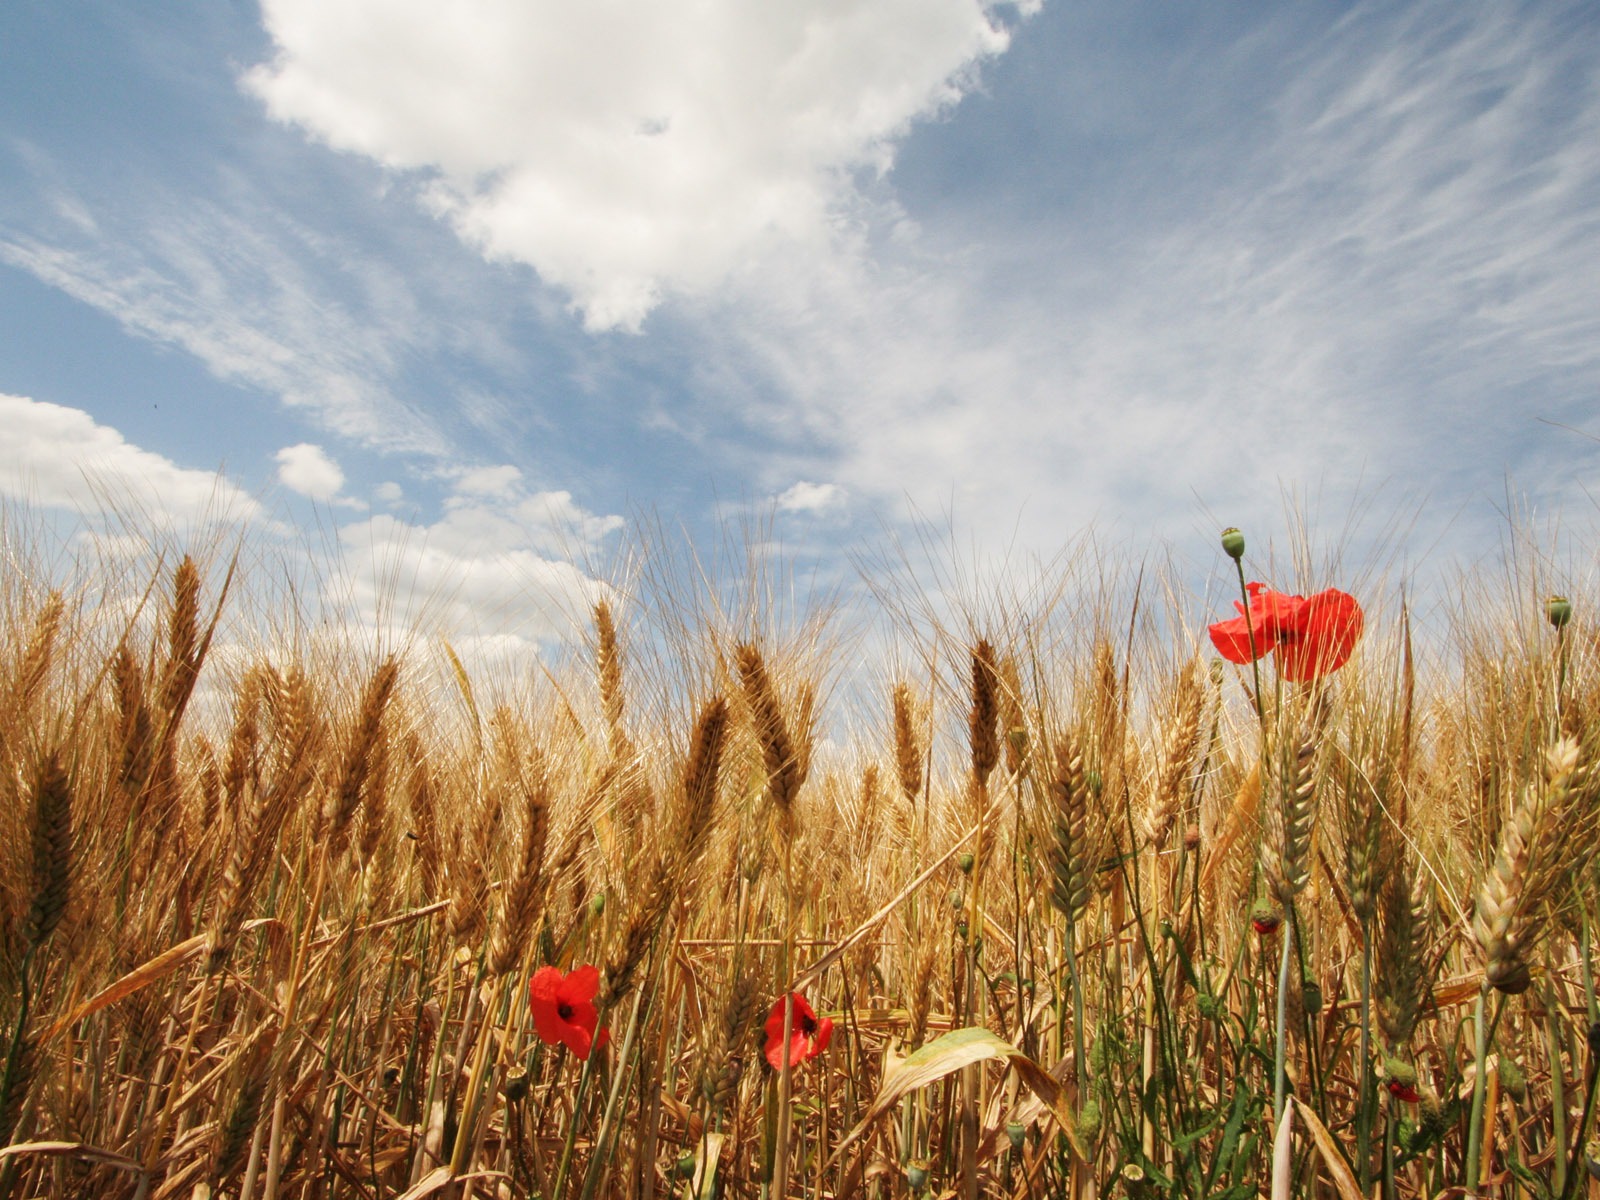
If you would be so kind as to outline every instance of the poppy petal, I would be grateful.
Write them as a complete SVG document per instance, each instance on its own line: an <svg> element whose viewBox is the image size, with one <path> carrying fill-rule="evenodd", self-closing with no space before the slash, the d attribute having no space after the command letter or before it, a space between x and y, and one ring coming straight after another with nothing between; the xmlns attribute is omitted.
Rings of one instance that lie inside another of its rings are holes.
<svg viewBox="0 0 1600 1200"><path fill-rule="evenodd" d="M592 1001L598 992L600 975L599 968L593 964L585 964L578 967L565 977L561 989L561 999L570 1005L576 1005Z"/></svg>
<svg viewBox="0 0 1600 1200"><path fill-rule="evenodd" d="M1336 589L1327 589L1307 599L1296 616L1293 627L1286 630L1279 648L1278 667L1283 678L1296 682L1315 679L1340 668L1348 661L1363 630L1364 618L1360 605L1352 596Z"/></svg>
<svg viewBox="0 0 1600 1200"><path fill-rule="evenodd" d="M557 967L545 966L536 971L529 982L530 1007L538 1037L547 1044L554 1044L562 1039L565 1023L560 1016L562 974Z"/></svg>
<svg viewBox="0 0 1600 1200"><path fill-rule="evenodd" d="M1264 638L1258 627L1253 656L1249 623L1242 617L1232 620L1210 625L1209 634L1216 649L1226 660L1239 664L1246 664L1271 648L1272 643Z"/></svg>

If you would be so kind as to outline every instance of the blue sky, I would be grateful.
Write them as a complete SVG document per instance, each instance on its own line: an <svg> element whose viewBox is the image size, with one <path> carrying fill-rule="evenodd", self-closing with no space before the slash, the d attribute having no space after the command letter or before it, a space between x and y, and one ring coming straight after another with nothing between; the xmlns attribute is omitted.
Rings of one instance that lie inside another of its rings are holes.
<svg viewBox="0 0 1600 1200"><path fill-rule="evenodd" d="M306 527L332 532L356 597L374 611L386 587L430 596L429 620L450 634L515 647L549 630L528 595L588 596L602 564L657 518L709 542L732 511L768 512L776 538L830 577L923 519L955 530L958 544L1047 559L1084 529L1206 576L1220 523L1287 550L1285 496L1300 497L1315 537L1356 559L1386 555L1413 570L1473 561L1503 541L1508 492L1545 520L1592 529L1600 434L1600 16L1586 3L989 4L981 0L473 2L410 0L107 3L13 0L0 11L0 347L0 497L96 529L119 504L183 524L223 510L296 555Z"/></svg>

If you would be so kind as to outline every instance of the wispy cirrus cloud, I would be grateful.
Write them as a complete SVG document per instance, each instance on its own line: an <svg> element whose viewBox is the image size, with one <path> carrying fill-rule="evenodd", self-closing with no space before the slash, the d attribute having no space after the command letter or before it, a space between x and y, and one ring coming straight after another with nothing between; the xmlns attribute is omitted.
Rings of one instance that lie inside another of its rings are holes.
<svg viewBox="0 0 1600 1200"><path fill-rule="evenodd" d="M1054 152L1065 201L1059 211L1001 204L945 205L903 193L881 213L870 259L788 257L757 285L695 312L696 327L718 348L700 374L729 407L777 442L763 461L770 484L822 471L867 503L955 511L978 528L1003 528L1021 514L1027 541L1043 546L1092 521L1188 536L1204 506L1233 520L1281 524L1283 487L1321 488L1335 507L1388 480L1422 504L1430 494L1447 498L1430 519L1435 533L1466 504L1500 499L1508 472L1556 497L1600 456L1536 421L1537 415L1582 424L1600 382L1600 317L1590 282L1600 270L1600 91L1586 67L1600 44L1573 7L1511 12L1435 5L1363 5L1308 39L1303 28L1241 32L1219 54L1154 63L1136 104L1175 122L1187 103L1228 110L1220 95L1252 96L1250 136L1180 142L1157 170L1137 146L1105 143L1129 132L1126 113L989 161L1001 196L1011 163ZM1054 63L1066 75L1089 65L1063 36ZM1094 155L1094 169L1075 184L1072 154ZM1028 29L1049 37L1051 9ZM941 136L981 138L982 125Z"/></svg>
<svg viewBox="0 0 1600 1200"><path fill-rule="evenodd" d="M49 208L0 222L0 260L115 318L125 329L143 338L184 349L222 380L258 388L312 415L323 427L370 445L397 451L439 453L450 441L435 420L400 398L391 383L400 372L407 336L422 325L403 276L239 192L224 202L192 196L182 200L153 186L109 210L56 185L39 192Z"/></svg>

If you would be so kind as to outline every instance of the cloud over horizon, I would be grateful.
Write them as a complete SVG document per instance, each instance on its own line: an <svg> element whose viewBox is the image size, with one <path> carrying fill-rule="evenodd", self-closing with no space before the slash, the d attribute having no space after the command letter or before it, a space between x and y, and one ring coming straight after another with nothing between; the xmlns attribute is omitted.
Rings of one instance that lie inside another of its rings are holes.
<svg viewBox="0 0 1600 1200"><path fill-rule="evenodd" d="M986 0L861 0L820 8L705 0L692 4L644 0L579 7L550 0L514 6L479 0L442 7L417 0L264 0L261 14L277 48L271 61L246 72L245 83L279 120L296 123L332 146L368 156L394 169L427 171L426 200L488 257L523 262L570 295L590 330L637 329L666 294L702 294L777 247L791 242L825 250L850 218L857 170L882 173L893 160L893 142L918 120L944 112L974 85L977 66L1005 50L1011 37L994 10L1037 11L1038 0L999 5Z"/></svg>

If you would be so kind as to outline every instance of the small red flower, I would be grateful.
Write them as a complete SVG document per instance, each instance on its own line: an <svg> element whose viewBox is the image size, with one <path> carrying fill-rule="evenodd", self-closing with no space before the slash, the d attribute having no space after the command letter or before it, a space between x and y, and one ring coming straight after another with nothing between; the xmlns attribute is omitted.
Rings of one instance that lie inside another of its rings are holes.
<svg viewBox="0 0 1600 1200"><path fill-rule="evenodd" d="M599 968L591 964L586 964L565 975L557 967L545 966L535 972L530 981L530 1006L537 1034L547 1044L564 1043L579 1059L586 1060L593 1048L604 1047L608 1040L608 1030L601 1029L596 1037L598 1014L593 1001L599 986Z"/></svg>
<svg viewBox="0 0 1600 1200"><path fill-rule="evenodd" d="M1215 648L1228 660L1242 665L1276 650L1279 673L1294 682L1316 679L1346 664L1363 629L1364 618L1360 605L1352 596L1336 589L1327 589L1308 598L1272 591L1257 581L1248 585L1250 600L1248 620L1243 602L1235 601L1240 617L1208 626Z"/></svg>
<svg viewBox="0 0 1600 1200"><path fill-rule="evenodd" d="M1282 919L1278 912L1268 909L1259 909L1251 915L1251 924L1256 933L1264 937L1275 934L1281 925Z"/></svg>
<svg viewBox="0 0 1600 1200"><path fill-rule="evenodd" d="M1397 1079L1391 1079L1387 1085L1389 1092L1400 1101L1411 1104L1421 1103L1421 1095L1414 1086Z"/></svg>
<svg viewBox="0 0 1600 1200"><path fill-rule="evenodd" d="M806 999L798 993L791 993L793 1008L787 1058L790 1068L819 1055L828 1047L833 1030L833 1021L828 1018L818 1018ZM774 1070L780 1070L784 1065L783 1033L785 1017L785 1003L781 996L775 1003L765 1024L766 1040L765 1057Z"/></svg>

